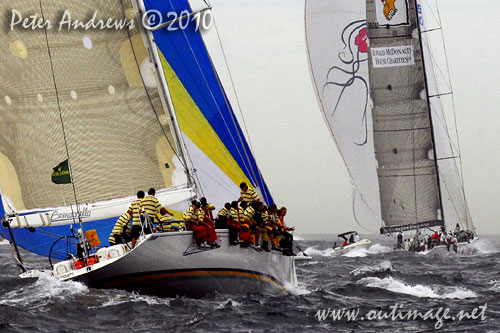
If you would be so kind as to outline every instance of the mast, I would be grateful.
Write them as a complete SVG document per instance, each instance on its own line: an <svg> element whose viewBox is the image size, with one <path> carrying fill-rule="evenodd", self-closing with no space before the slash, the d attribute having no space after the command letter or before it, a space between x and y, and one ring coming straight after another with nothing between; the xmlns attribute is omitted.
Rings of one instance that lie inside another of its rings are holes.
<svg viewBox="0 0 500 333"><path fill-rule="evenodd" d="M137 12L137 19L140 31L143 36L152 61L154 65L156 76L159 81L158 88L161 101L165 111L169 117L169 122L173 130L174 136L181 160L184 166L188 182L188 187L196 187L196 183L194 180L194 170L192 166L188 164L187 153L181 131L175 111L170 92L166 80L165 75L162 69L161 62L155 42L151 31L143 29L141 18L147 14L143 0L135 0L131 2Z"/></svg>
<svg viewBox="0 0 500 333"><path fill-rule="evenodd" d="M442 192L439 171L438 159L437 155L435 138L433 122L432 112L429 95L427 73L426 68L426 64L424 55L423 50L423 45L421 36L422 34L420 19L421 8L418 0L414 0L416 20L416 23L418 31L420 49L420 53L422 61L422 66L424 78L424 84L426 93L426 97L427 105L429 116L431 137L432 143L432 148L434 157L434 161L436 173L436 177L438 190L438 196L439 204L441 212L441 216L444 229L445 227L445 222L443 206L442 197Z"/></svg>

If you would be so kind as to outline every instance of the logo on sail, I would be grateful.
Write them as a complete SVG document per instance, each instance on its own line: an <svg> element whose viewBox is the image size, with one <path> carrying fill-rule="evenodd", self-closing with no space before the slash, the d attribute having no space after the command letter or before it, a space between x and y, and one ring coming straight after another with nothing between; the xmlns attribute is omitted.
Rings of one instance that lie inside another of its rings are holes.
<svg viewBox="0 0 500 333"><path fill-rule="evenodd" d="M350 105L349 110L359 121L360 127L353 130L353 143L359 146L365 145L368 140L368 125L367 121L368 101L369 94L367 76L366 78L367 69L368 51L369 41L367 33L366 19L349 22L343 29L336 42L341 46L343 42L344 47L340 49L334 62L327 72L325 83L323 86L323 94L328 94L329 98L333 98L334 102L334 106L328 112L328 117L334 117L338 110L342 109L343 103L349 103L353 94L358 98L360 94L364 95L364 103L357 105Z"/></svg>
<svg viewBox="0 0 500 333"><path fill-rule="evenodd" d="M397 8L395 6L395 1L397 0L381 0L384 4L384 15L389 22L397 12Z"/></svg>
<svg viewBox="0 0 500 333"><path fill-rule="evenodd" d="M80 212L74 211L65 211L61 212L59 211L55 211L52 213L50 218L51 222L58 222L63 221L74 220L78 221L78 217L83 218L90 218L91 216L91 212L88 207L83 207L81 211Z"/></svg>
<svg viewBox="0 0 500 333"><path fill-rule="evenodd" d="M381 0L375 2L377 20L378 26L392 26L409 25L408 8L408 0Z"/></svg>

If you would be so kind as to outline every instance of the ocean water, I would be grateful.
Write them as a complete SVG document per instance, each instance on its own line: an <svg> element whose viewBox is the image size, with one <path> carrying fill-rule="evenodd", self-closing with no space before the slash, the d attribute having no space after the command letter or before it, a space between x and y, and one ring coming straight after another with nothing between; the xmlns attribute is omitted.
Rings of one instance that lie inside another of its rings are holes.
<svg viewBox="0 0 500 333"><path fill-rule="evenodd" d="M171 332L179 331L236 332L489 332L500 332L500 245L498 237L486 237L477 241L471 254L466 255L442 253L417 254L391 251L391 245L386 238L372 239L373 245L368 249L357 249L338 257L327 256L332 242L327 240L300 240L296 243L314 258L310 261L297 262L298 287L288 287L288 294L279 296L253 294L241 295L210 294L202 299L177 298L172 299L147 296L116 290L101 290L89 288L77 282L61 282L46 274L37 279L20 279L12 258L12 251L6 242L0 243L0 332L114 332L127 331L148 332L152 331ZM46 265L46 259L24 252L25 259L36 265ZM418 312L421 316L408 317L408 311Z"/></svg>

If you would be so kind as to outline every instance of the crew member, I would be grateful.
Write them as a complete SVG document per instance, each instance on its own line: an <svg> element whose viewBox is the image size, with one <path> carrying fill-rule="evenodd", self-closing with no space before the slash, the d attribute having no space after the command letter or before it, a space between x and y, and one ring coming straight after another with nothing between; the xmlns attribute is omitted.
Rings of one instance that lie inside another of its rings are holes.
<svg viewBox="0 0 500 333"><path fill-rule="evenodd" d="M126 229L130 229L129 224L132 215L132 211L128 211L120 216L115 225L109 238L110 245L122 244L123 243L128 243L130 240L127 234Z"/></svg>
<svg viewBox="0 0 500 333"><path fill-rule="evenodd" d="M144 191L137 191L137 199L132 202L128 210L128 211L132 211L132 226L131 230L132 244L131 243L132 250L135 246L136 242L139 237L142 230L142 224L144 220L144 216L142 206L142 199L144 199L145 195Z"/></svg>
<svg viewBox="0 0 500 333"><path fill-rule="evenodd" d="M148 195L142 200L142 206L146 215L148 216L147 226L145 229L145 233L151 233L151 229L152 224L159 221L157 217L158 214L163 215L167 214L173 216L174 214L170 212L162 206L158 200L155 196L155 189L151 187L148 191Z"/></svg>
<svg viewBox="0 0 500 333"><path fill-rule="evenodd" d="M230 220L230 214L229 212L231 208L231 204L227 202L224 206L219 212L216 219L215 224L216 229L223 229L227 228L229 229L231 221Z"/></svg>
<svg viewBox="0 0 500 333"><path fill-rule="evenodd" d="M242 182L240 185L241 193L240 199L239 197L238 202L245 201L247 202L260 201L260 198L254 189L249 188L245 182Z"/></svg>

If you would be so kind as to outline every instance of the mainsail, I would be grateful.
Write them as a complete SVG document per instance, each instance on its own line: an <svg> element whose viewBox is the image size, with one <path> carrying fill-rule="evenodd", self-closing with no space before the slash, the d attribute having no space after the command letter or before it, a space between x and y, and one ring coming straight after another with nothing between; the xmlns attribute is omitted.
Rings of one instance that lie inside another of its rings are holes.
<svg viewBox="0 0 500 333"><path fill-rule="evenodd" d="M442 93L435 77L433 56L427 34L425 14L419 1L405 0L371 0L347 1L307 0L306 5L306 34L312 74L320 104L326 121L346 163L355 189L356 217L363 225L379 226L382 233L438 226L443 226L447 223L462 223L464 227L469 227L464 216L468 214L461 180L458 176L455 151L451 144L441 103Z"/></svg>
<svg viewBox="0 0 500 333"><path fill-rule="evenodd" d="M68 224L83 221L85 229L96 229L102 242L106 242L115 221L127 208L138 190L157 189L157 196L162 204L177 211L178 219L192 197L204 195L218 207L239 196L239 183L245 181L260 190L265 201L273 201L234 115L199 32L193 26L173 32L161 29L154 33L155 44L147 44L153 36L139 29L145 7L167 14L191 9L188 1L132 1L128 0L90 1L63 0L19 1L10 0L0 3L1 12L0 23L7 28L12 23L10 15L15 10L25 17L34 15L53 24L28 30L20 25L0 36L3 47L0 57L0 96L0 217L8 219L14 232L18 245L39 254L47 256L55 239L72 234ZM72 179L55 184L51 179L54 169L67 159ZM92 19L105 22L110 18L119 28L114 29L92 26L88 29L71 25L78 20L85 23ZM52 257L62 259L68 250L55 247ZM70 23L59 26L67 12L71 17ZM0 227L0 234L7 239L6 229Z"/></svg>

